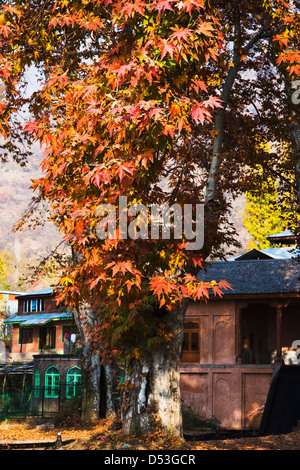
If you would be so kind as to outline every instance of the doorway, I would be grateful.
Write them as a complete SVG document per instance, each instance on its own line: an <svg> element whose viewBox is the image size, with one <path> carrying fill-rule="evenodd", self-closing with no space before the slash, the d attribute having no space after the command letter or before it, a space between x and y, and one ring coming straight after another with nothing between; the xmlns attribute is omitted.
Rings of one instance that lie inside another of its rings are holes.
<svg viewBox="0 0 300 470"><path fill-rule="evenodd" d="M52 326L42 326L44 327L40 327L39 334L39 348L40 350L49 349L55 349L56 345L56 327Z"/></svg>

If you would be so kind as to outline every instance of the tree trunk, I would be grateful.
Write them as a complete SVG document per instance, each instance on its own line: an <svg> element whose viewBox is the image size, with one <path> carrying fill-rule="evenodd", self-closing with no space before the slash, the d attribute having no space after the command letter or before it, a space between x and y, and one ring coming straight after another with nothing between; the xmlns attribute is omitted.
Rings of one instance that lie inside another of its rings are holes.
<svg viewBox="0 0 300 470"><path fill-rule="evenodd" d="M225 116L225 112L228 105L234 82L240 69L240 57L235 57L233 60L233 64L230 68L224 83L220 99L222 103L222 107L216 112L214 124L214 128L216 135L214 139L212 159L206 187L206 202L209 202L213 200L215 196L217 184L217 177L220 164L223 144Z"/></svg>
<svg viewBox="0 0 300 470"><path fill-rule="evenodd" d="M114 412L112 396L112 388L111 369L109 365L105 364L101 364L101 348L95 348L90 337L90 333L95 325L96 319L94 313L88 304L84 303L79 308L75 310L74 315L82 345L82 420L95 420L99 419L102 413L101 407L105 401L105 413L111 416ZM101 384L105 383L106 386L101 388ZM101 374L105 375L101 381Z"/></svg>
<svg viewBox="0 0 300 470"><path fill-rule="evenodd" d="M133 359L127 364L124 383L125 388L121 410L122 430L125 435L139 433L143 434L149 432L157 424L166 432L176 437L182 437L182 421L180 387L180 359L182 351L183 335L183 322L188 303L187 300L180 308L166 314L163 320L173 335L172 340L148 352L142 359Z"/></svg>
<svg viewBox="0 0 300 470"><path fill-rule="evenodd" d="M99 419L100 415L100 388L101 366L100 358L99 354L91 351L91 348L85 347L83 352L82 363L82 414L82 420L95 420Z"/></svg>
<svg viewBox="0 0 300 470"><path fill-rule="evenodd" d="M112 369L110 364L104 364L103 367L105 375L106 389L105 403L106 403L105 407L106 411L105 416L113 418L115 415L115 409L113 399L114 388L113 385L113 376Z"/></svg>
<svg viewBox="0 0 300 470"><path fill-rule="evenodd" d="M222 154L225 118L225 112L230 100L230 98L236 77L240 71L241 65L241 51L246 54L262 39L274 36L279 32L271 27L267 31L262 26L244 46L241 48L240 24L238 19L235 25L236 32L234 41L234 56L231 65L225 78L220 97L223 106L216 113L214 123L215 139L214 137L212 159L206 187L206 203L208 203L214 199L217 186L218 175Z"/></svg>

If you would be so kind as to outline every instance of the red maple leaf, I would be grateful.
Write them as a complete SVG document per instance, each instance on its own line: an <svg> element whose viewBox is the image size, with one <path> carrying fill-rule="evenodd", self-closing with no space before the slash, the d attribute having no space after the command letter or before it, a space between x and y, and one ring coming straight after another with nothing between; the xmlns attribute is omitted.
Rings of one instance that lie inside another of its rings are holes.
<svg viewBox="0 0 300 470"><path fill-rule="evenodd" d="M161 0L163 1L158 1L154 9L160 11L168 10L173 11L173 9L168 0Z"/></svg>
<svg viewBox="0 0 300 470"><path fill-rule="evenodd" d="M188 28L186 28L172 27L169 29L171 29L175 32L170 36L172 39L176 39L180 42L183 38L184 41L188 41L188 37L192 32L192 30Z"/></svg>
<svg viewBox="0 0 300 470"><path fill-rule="evenodd" d="M163 42L158 43L158 46L161 47L161 59L163 59L167 53L169 53L172 59L173 57L174 52L175 48L175 45L171 43L169 43L165 40L161 41Z"/></svg>
<svg viewBox="0 0 300 470"><path fill-rule="evenodd" d="M208 110L202 105L197 105L199 106L194 106L191 111L191 115L193 120L197 123L199 123L203 124L206 118L211 116Z"/></svg>

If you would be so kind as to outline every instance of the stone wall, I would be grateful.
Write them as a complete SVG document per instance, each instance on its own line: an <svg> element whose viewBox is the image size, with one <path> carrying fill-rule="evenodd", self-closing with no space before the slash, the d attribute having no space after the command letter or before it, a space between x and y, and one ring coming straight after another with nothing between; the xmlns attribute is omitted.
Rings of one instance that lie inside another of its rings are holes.
<svg viewBox="0 0 300 470"><path fill-rule="evenodd" d="M184 405L190 405L198 414L204 418L215 418L219 420L222 428L233 429L240 429L249 428L258 429L261 421L262 415L274 369L274 365L245 365L236 364L232 365L181 365L181 394Z"/></svg>

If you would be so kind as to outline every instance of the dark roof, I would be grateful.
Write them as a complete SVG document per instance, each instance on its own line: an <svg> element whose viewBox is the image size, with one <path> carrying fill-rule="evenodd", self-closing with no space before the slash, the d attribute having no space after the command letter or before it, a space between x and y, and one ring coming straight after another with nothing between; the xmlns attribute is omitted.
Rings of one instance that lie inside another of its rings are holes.
<svg viewBox="0 0 300 470"><path fill-rule="evenodd" d="M235 260L239 260L262 259L271 259L271 256L262 252L262 251L257 249L253 249L239 256L235 257Z"/></svg>
<svg viewBox="0 0 300 470"><path fill-rule="evenodd" d="M198 279L208 282L214 280L216 281L225 280L230 284L233 290L229 289L224 291L224 295L282 294L300 293L300 283L299 279L300 271L300 261L293 259L265 259L263 260L258 260L221 261L212 262L208 268L199 272Z"/></svg>

